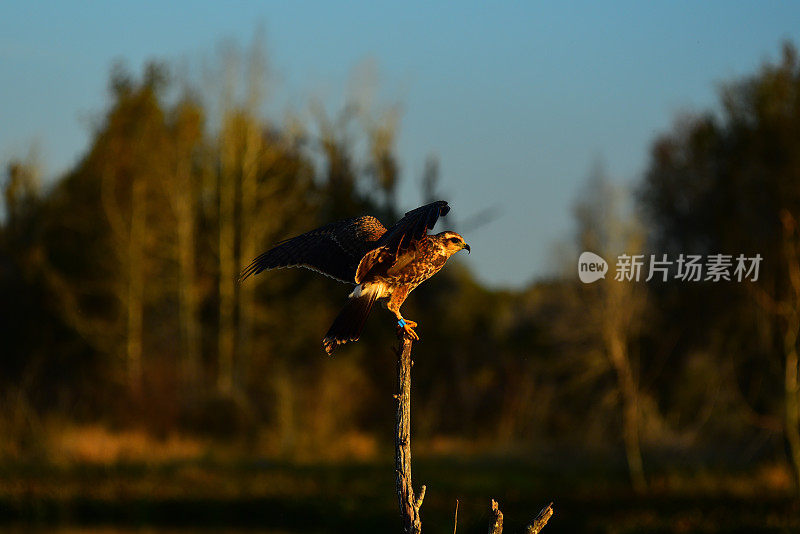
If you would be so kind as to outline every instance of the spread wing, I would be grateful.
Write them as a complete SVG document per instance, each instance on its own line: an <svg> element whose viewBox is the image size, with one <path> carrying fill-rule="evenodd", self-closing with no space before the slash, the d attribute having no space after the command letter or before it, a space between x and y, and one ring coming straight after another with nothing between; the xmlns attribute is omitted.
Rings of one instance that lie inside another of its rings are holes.
<svg viewBox="0 0 800 534"><path fill-rule="evenodd" d="M274 247L260 255L247 267L243 270L239 278L240 283L249 277L265 270L288 267L305 267L345 283L354 283L355 273L360 261L366 252L374 247L376 242L387 231L377 218L369 216L363 216L335 222L279 243Z"/></svg>
<svg viewBox="0 0 800 534"><path fill-rule="evenodd" d="M404 217L384 233L358 264L355 278L356 284L360 282L369 270L377 264L387 262L395 263L406 252L414 248L419 241L427 236L428 230L433 229L439 217L444 216L449 212L450 208L447 202L439 200L407 212Z"/></svg>

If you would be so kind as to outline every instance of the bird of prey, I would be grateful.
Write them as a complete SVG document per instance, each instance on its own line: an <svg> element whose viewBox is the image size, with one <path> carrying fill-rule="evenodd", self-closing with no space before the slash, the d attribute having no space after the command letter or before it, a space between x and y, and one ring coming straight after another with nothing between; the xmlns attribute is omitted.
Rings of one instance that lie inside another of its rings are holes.
<svg viewBox="0 0 800 534"><path fill-rule="evenodd" d="M400 308L410 292L441 269L451 255L463 249L470 253L470 247L457 232L447 231L434 235L427 234L440 216L445 216L450 210L447 201L437 201L407 212L403 218L387 230L376 217L362 216L334 222L278 243L274 247L260 255L242 271L239 281L266 270L289 267L305 267L342 282L356 285L344 307L335 319L323 340L323 345L329 356L338 345L358 340L373 305L377 301L381 301L397 318L398 334L404 334L416 340L420 339L414 330L418 323L403 318Z"/></svg>

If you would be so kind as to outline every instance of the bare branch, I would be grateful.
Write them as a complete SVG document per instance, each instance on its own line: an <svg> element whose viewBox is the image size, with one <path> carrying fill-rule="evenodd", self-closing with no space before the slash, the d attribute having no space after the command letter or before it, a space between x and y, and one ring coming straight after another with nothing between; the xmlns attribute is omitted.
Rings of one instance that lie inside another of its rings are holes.
<svg viewBox="0 0 800 534"><path fill-rule="evenodd" d="M538 534L547 523L554 513L553 506L552 502L542 509L537 517L526 529L526 534Z"/></svg>
<svg viewBox="0 0 800 534"><path fill-rule="evenodd" d="M419 495L416 499L414 503L414 507L417 511L418 512L423 502L425 495L426 489L426 485L422 485L420 491Z"/></svg>
<svg viewBox="0 0 800 534"><path fill-rule="evenodd" d="M525 530L525 534L538 534L542 530L554 513L552 502L542 509L536 519L527 526ZM488 534L502 534L503 530L503 515L496 500L492 499L491 506L493 516L493 520L488 529Z"/></svg>
<svg viewBox="0 0 800 534"><path fill-rule="evenodd" d="M491 508L493 516L493 520L488 529L488 534L502 534L503 530L503 515L501 511L497 502L492 498L491 504Z"/></svg>

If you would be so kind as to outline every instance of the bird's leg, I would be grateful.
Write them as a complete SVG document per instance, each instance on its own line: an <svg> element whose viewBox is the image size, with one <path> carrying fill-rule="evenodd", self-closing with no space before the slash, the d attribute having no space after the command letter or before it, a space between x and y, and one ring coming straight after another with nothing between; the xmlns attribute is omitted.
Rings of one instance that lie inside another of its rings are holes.
<svg viewBox="0 0 800 534"><path fill-rule="evenodd" d="M414 286L401 285L392 292L386 307L397 317L397 331L398 337L404 335L413 340L419 340L419 337L413 329L417 326L416 322L404 319L399 309L413 287Z"/></svg>
<svg viewBox="0 0 800 534"><path fill-rule="evenodd" d="M404 319L400 313L396 310L395 314L398 319L397 330L398 336L406 335L413 340L419 340L419 335L412 329L418 326L418 323L413 321Z"/></svg>

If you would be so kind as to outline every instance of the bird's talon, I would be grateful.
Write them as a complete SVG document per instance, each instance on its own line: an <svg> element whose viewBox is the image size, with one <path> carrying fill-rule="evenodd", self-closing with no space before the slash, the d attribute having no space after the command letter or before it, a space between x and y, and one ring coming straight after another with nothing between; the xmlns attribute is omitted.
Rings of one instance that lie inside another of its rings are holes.
<svg viewBox="0 0 800 534"><path fill-rule="evenodd" d="M412 324L408 324L403 328L404 334L413 340L417 342L420 338L419 337L413 329L414 328L410 325ZM416 326L416 323L414 323L414 326Z"/></svg>
<svg viewBox="0 0 800 534"><path fill-rule="evenodd" d="M405 324L407 325L400 327L399 325L397 328L397 333L398 337L407 337L417 342L420 339L417 333L413 329L413 327L409 324Z"/></svg>

